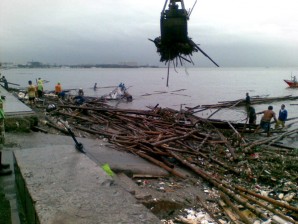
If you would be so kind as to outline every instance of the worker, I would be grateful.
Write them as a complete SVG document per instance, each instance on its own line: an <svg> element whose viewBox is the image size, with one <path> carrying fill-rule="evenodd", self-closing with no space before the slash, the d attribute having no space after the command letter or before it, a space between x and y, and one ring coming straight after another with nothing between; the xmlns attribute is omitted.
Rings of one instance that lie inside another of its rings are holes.
<svg viewBox="0 0 298 224"><path fill-rule="evenodd" d="M283 129L285 126L285 122L287 119L288 113L286 109L285 110L285 106L283 103L281 106L281 110L280 108L279 113L278 119L275 126L275 129L279 128L280 124Z"/></svg>
<svg viewBox="0 0 298 224"><path fill-rule="evenodd" d="M28 97L30 105L31 105L35 104L36 90L35 86L33 85L31 80L28 81L29 87L28 85L26 94L28 94Z"/></svg>
<svg viewBox="0 0 298 224"><path fill-rule="evenodd" d="M59 81L55 87L55 94L58 95L62 92L62 87L60 82Z"/></svg>
<svg viewBox="0 0 298 224"><path fill-rule="evenodd" d="M84 92L82 88L79 88L78 95L80 96L84 96Z"/></svg>
<svg viewBox="0 0 298 224"><path fill-rule="evenodd" d="M43 87L44 89L42 80L38 80L37 85L37 94L38 98L42 98L43 94Z"/></svg>
<svg viewBox="0 0 298 224"><path fill-rule="evenodd" d="M8 86L8 82L6 78L5 77L4 75L0 80L0 81L4 83L4 87L7 91L9 87Z"/></svg>
<svg viewBox="0 0 298 224"><path fill-rule="evenodd" d="M256 113L254 107L250 106L248 108L248 123L251 124L256 124Z"/></svg>
<svg viewBox="0 0 298 224"><path fill-rule="evenodd" d="M248 91L246 94L245 103L247 111L247 113L251 104L251 100Z"/></svg>
<svg viewBox="0 0 298 224"><path fill-rule="evenodd" d="M59 81L55 87L55 94L60 98L64 99L65 97L65 93L66 92L62 91L62 87L60 82Z"/></svg>
<svg viewBox="0 0 298 224"><path fill-rule="evenodd" d="M256 132L261 128L267 133L267 137L271 136L270 135L270 122L272 118L273 118L276 123L277 121L276 116L272 106L269 106L267 110L257 113L255 114L263 114L262 118L261 119L260 126L254 131Z"/></svg>
<svg viewBox="0 0 298 224"><path fill-rule="evenodd" d="M43 80L40 78L38 78L37 83L38 85L39 83L43 84Z"/></svg>

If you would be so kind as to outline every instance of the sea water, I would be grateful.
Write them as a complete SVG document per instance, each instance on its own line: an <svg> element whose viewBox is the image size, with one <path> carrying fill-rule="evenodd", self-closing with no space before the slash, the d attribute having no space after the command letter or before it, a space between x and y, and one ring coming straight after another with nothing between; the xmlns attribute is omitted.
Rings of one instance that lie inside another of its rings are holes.
<svg viewBox="0 0 298 224"><path fill-rule="evenodd" d="M120 83L124 83L134 100L130 102L123 101L113 104L119 108L142 109L147 109L148 106L154 106L158 104L162 107L167 107L179 110L180 108L191 107L207 104L215 104L221 101L226 101L244 99L247 91L251 96L270 97L277 97L290 95L294 96L298 96L298 89L288 88L283 79L290 79L291 75L298 75L298 68L181 68L170 69L169 74L168 87L167 84L167 68L100 68L80 69L60 68L38 69L14 69L2 70L1 73L6 77L9 82L16 83L25 89L28 84L28 80L32 80L34 84L39 77L50 82L43 84L46 91L54 90L55 85L60 82L63 89L76 89L83 88L85 95L99 97L110 92ZM227 120L238 122L245 120L246 114L244 106L231 109L225 109L221 110L212 116L212 118ZM289 117L294 117L298 116L298 105L290 105L298 102L292 101L286 101L282 102L274 102L270 103L274 108L274 110L277 114L281 104L284 103L289 113ZM207 110L197 114L198 116L209 117L215 110ZM257 112L267 109L269 104L254 105ZM93 89L94 83L97 83L97 90ZM260 119L261 115L257 118Z"/></svg>

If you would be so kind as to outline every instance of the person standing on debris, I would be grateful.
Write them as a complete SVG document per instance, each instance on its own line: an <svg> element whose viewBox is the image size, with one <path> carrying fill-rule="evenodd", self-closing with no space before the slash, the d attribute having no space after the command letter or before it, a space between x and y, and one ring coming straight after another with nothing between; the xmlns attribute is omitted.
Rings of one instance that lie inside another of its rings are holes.
<svg viewBox="0 0 298 224"><path fill-rule="evenodd" d="M286 109L285 110L285 106L283 103L281 106L281 110L280 108L279 113L278 119L275 126L275 129L279 128L280 124L281 125L283 129L285 126L285 122L287 119L288 113Z"/></svg>
<svg viewBox="0 0 298 224"><path fill-rule="evenodd" d="M64 99L65 97L65 91L62 91L62 87L60 82L59 81L55 87L55 94L60 98Z"/></svg>
<svg viewBox="0 0 298 224"><path fill-rule="evenodd" d="M38 78L37 83L38 85L39 83L43 84L43 80L40 78Z"/></svg>
<svg viewBox="0 0 298 224"><path fill-rule="evenodd" d="M245 103L247 108L250 106L251 102L251 101L248 91L246 94Z"/></svg>
<svg viewBox="0 0 298 224"><path fill-rule="evenodd" d="M81 87L78 92L78 95L73 98L74 99L74 103L78 105L82 105L85 101L83 89Z"/></svg>
<svg viewBox="0 0 298 224"><path fill-rule="evenodd" d="M78 95L80 96L84 96L84 92L82 88L79 88Z"/></svg>
<svg viewBox="0 0 298 224"><path fill-rule="evenodd" d="M62 87L60 82L59 81L55 87L55 94L58 95L62 92Z"/></svg>
<svg viewBox="0 0 298 224"><path fill-rule="evenodd" d="M4 75L0 80L0 81L4 83L4 87L7 91L8 89L8 82L6 78L5 77Z"/></svg>
<svg viewBox="0 0 298 224"><path fill-rule="evenodd" d="M256 117L257 119L256 114L254 107L250 106L248 108L248 123L251 124L256 124Z"/></svg>
<svg viewBox="0 0 298 224"><path fill-rule="evenodd" d="M43 84L42 80L38 80L37 85L37 94L38 98L42 98L43 94Z"/></svg>
<svg viewBox="0 0 298 224"><path fill-rule="evenodd" d="M269 105L268 110L263 111L256 114L263 114L262 118L261 119L260 126L254 131L256 132L258 131L260 127L266 132L267 132L267 137L271 136L270 135L270 122L272 118L273 118L276 123L277 121L276 116L272 106L270 106Z"/></svg>
<svg viewBox="0 0 298 224"><path fill-rule="evenodd" d="M31 80L28 81L29 87L28 85L27 92L28 96L30 105L33 105L35 102L36 93L36 89L34 85L33 85Z"/></svg>
<svg viewBox="0 0 298 224"><path fill-rule="evenodd" d="M97 89L97 83L95 83L93 88L95 92Z"/></svg>

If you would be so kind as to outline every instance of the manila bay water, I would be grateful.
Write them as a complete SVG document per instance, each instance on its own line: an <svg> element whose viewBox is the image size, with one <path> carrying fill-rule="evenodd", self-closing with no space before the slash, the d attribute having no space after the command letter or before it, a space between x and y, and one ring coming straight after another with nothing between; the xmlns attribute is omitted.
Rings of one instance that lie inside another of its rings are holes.
<svg viewBox="0 0 298 224"><path fill-rule="evenodd" d="M215 104L221 101L227 101L245 98L246 91L252 96L260 96L277 97L290 95L294 96L298 96L298 88L288 88L286 83L282 80L291 78L291 75L298 75L298 68L193 68L185 68L181 67L175 69L171 68L169 78L169 87L166 86L167 78L167 68L100 68L80 69L60 68L38 69L14 69L2 70L1 74L5 76L9 82L20 84L21 88L26 88L29 80L32 80L34 84L39 77L50 82L44 84L44 89L48 91L53 90L57 82L61 82L63 89L76 89L83 88L86 96L99 97L112 91L115 86L122 82L128 88L128 92L134 97L132 102L121 101L113 104L120 108L131 109L149 109L146 107L158 105L162 107L177 109L207 104ZM244 106L231 109L224 109L213 115L212 118L217 119L227 120L235 122L245 122L246 115ZM281 104L284 103L289 113L289 118L298 116L298 105L290 105L298 102L294 101L288 101L280 102L271 102L275 112L278 113ZM260 104L254 106L257 112L267 109L269 104ZM207 117L215 111L208 110L195 114L198 116ZM94 83L97 83L97 91L93 89ZM258 119L259 122L261 114Z"/></svg>

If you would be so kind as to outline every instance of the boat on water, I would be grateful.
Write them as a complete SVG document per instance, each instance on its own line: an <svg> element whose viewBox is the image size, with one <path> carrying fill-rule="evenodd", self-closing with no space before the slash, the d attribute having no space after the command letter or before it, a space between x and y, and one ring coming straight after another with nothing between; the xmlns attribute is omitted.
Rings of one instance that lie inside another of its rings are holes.
<svg viewBox="0 0 298 224"><path fill-rule="evenodd" d="M296 77L297 76L291 76L291 79L290 80L286 80L285 78L284 82L286 82L290 88L298 88L298 83Z"/></svg>

